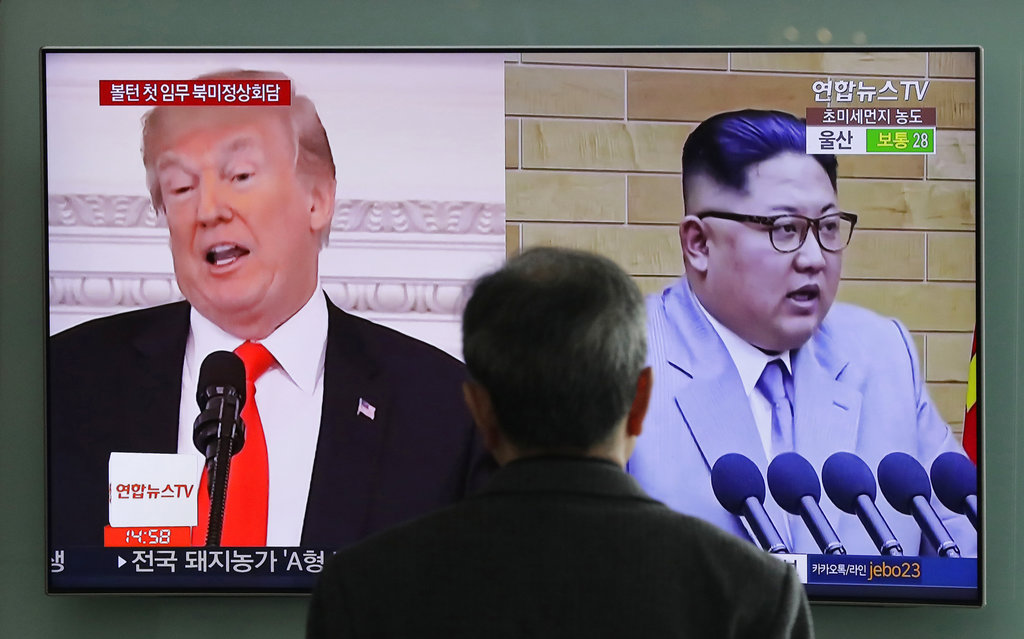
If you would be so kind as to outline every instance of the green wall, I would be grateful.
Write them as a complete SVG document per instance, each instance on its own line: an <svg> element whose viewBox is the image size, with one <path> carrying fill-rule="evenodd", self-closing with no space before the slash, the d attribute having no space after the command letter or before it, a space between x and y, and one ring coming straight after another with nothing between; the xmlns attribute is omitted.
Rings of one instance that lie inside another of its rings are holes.
<svg viewBox="0 0 1024 639"><path fill-rule="evenodd" d="M786 27L796 27L801 45L816 45L819 28L830 29L833 45L852 45L855 32L864 32L868 45L980 45L984 47L984 348L983 353L987 528L987 605L982 609L814 606L814 618L820 637L893 636L897 637L1024 636L1024 594L1016 591L1016 574L1023 569L1019 477L1023 449L1016 428L1024 411L1017 393L1021 369L1020 237L1022 76L1024 6L1014 1L979 3L985 10L963 2L915 0L898 3L864 0L844 3L776 0L771 12L756 2L655 0L649 2L525 0L384 0L316 2L312 0L0 0L0 443L0 637L193 637L234 630L252 637L302 636L306 598L47 597L44 593L43 501L44 227L40 176L38 48L45 45L196 45L269 46L492 45L512 48L528 45L786 45Z"/></svg>

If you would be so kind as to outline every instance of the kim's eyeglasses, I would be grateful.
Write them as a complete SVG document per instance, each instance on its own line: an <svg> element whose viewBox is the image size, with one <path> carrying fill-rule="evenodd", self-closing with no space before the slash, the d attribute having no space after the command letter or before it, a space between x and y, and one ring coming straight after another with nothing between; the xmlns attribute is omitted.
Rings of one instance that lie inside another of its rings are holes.
<svg viewBox="0 0 1024 639"><path fill-rule="evenodd" d="M768 228L771 243L776 250L783 253L795 252L802 247L807 237L809 229L813 228L814 235L822 249L829 252L839 252L846 248L850 241L854 227L858 218L856 214L845 212L834 213L817 218L812 218L800 215L789 214L772 216L759 216L717 211L705 211L696 215L698 219L715 218L759 224Z"/></svg>

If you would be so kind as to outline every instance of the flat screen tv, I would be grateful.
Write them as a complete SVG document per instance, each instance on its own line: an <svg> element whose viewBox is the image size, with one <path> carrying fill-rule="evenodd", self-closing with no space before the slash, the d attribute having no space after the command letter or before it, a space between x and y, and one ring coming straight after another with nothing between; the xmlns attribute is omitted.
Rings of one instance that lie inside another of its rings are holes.
<svg viewBox="0 0 1024 639"><path fill-rule="evenodd" d="M278 188L244 199L281 154L298 185L315 172L316 145L302 133L311 107L325 134L337 184L318 252L317 285L341 311L393 329L460 358L459 315L468 284L509 256L533 246L567 246L606 254L625 268L653 302L686 285L680 229L684 210L682 147L699 124L719 114L780 112L797 118L801 154L836 159L834 211L856 216L842 259L835 309L893 320L901 349L845 326L859 350L831 374L849 388L827 402L845 417L807 425L807 392L797 383L793 452L769 461L769 441L735 444L757 406L712 410L714 444L671 379L655 380L655 408L642 436L661 437L655 454L640 448L627 468L650 494L681 512L709 519L796 566L812 601L982 604L982 468L975 352L980 322L980 48L419 50L44 49L42 55L49 306L47 473L48 592L263 593L308 592L335 544L302 543L317 505L306 493L318 466L332 461L321 426L286 454L270 453L270 473L293 485L271 502L266 540L262 545L203 544L193 528L205 525L206 458L193 439L209 407L196 347L212 330L224 344L233 336L215 317L195 317L215 282L189 272L190 260L226 279L259 259L259 214L279 211ZM392 505L372 472L336 489L337 500L360 504L345 516L346 544L374 531L361 525ZM874 372L891 361L907 363L901 376L917 412L881 432L865 416L883 413ZM181 337L146 366L126 361L139 328ZM794 212L781 200L727 222L769 230L763 218ZM378 399L359 397L350 412L387 435ZM849 231L846 217L836 228L810 222L804 239L825 248L828 233ZM428 465L443 457L428 445L403 453ZM802 346L789 353L796 378L815 347ZM194 238L218 226L246 231L215 237L196 249ZM734 152L747 153L764 132L753 127ZM695 470L682 486L672 465ZM109 342L109 352L67 346ZM274 155L269 140L276 134L286 150ZM651 358L661 357L663 344L652 338ZM323 398L342 391L325 381ZM182 202L195 218L182 225ZM292 241L286 226L272 240ZM149 398L168 397L167 412ZM276 270L293 272L300 257Z"/></svg>

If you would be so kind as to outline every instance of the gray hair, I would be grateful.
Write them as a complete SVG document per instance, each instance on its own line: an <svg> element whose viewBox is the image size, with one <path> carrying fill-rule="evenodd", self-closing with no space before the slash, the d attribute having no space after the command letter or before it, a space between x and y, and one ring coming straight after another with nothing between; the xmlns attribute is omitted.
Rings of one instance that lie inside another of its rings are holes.
<svg viewBox="0 0 1024 639"><path fill-rule="evenodd" d="M504 267L477 280L463 314L463 351L470 376L489 392L501 432L516 446L535 450L556 449L584 452L607 439L629 411L646 357L646 332L643 299L633 280L611 260L590 253L554 248L536 248L508 261Z"/></svg>

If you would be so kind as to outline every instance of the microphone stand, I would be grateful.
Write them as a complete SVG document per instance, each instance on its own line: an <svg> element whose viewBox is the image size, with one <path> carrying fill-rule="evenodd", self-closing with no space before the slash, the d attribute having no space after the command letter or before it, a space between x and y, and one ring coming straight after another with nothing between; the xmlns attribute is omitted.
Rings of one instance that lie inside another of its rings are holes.
<svg viewBox="0 0 1024 639"><path fill-rule="evenodd" d="M205 547L219 547L222 535L229 475L232 456L241 450L244 443L244 425L240 417L240 403L236 395L223 395L223 401L213 403L198 416L194 425L194 440L205 441L206 467L210 500L210 507Z"/></svg>

